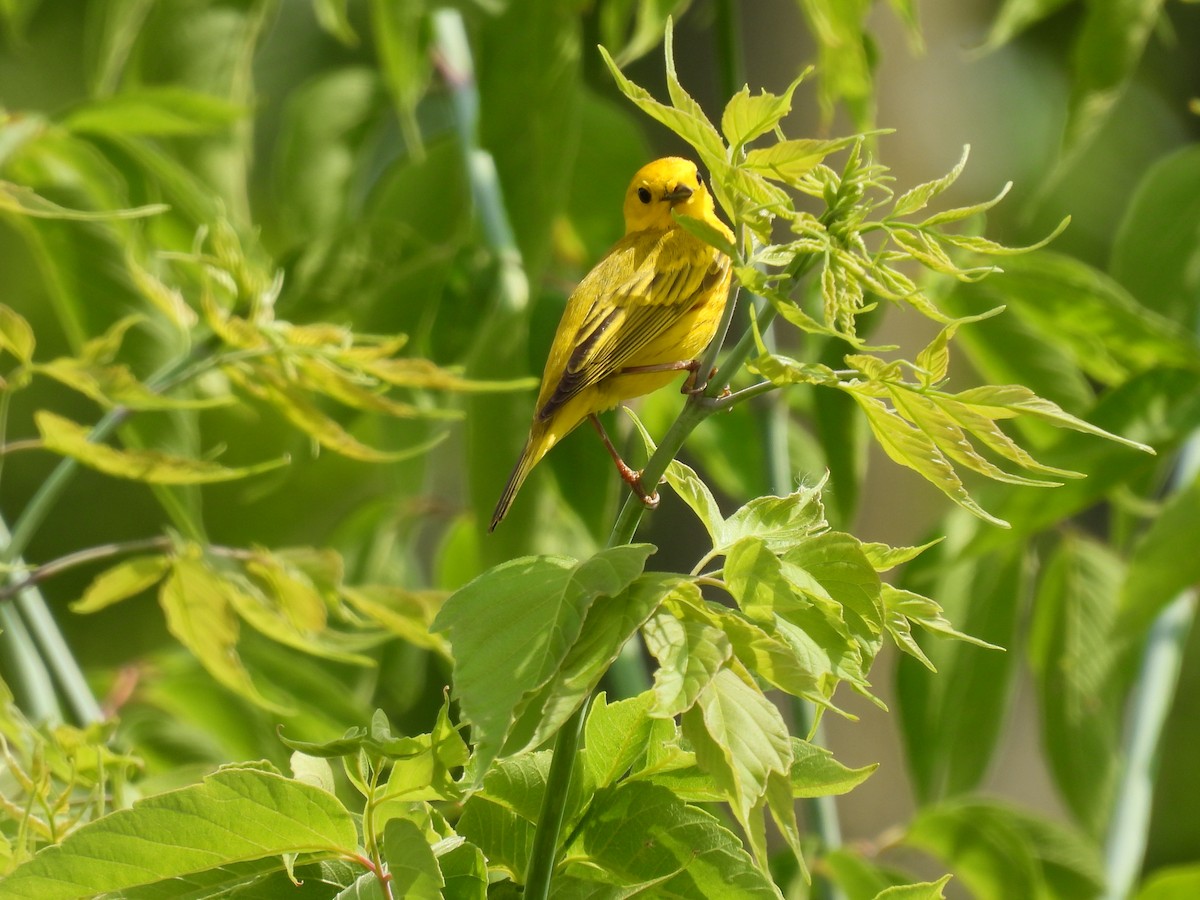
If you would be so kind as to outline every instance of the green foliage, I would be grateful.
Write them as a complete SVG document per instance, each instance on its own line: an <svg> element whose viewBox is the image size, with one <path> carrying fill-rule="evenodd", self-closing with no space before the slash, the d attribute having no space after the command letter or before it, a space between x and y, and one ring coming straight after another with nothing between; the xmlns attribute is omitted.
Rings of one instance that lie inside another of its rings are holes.
<svg viewBox="0 0 1200 900"><path fill-rule="evenodd" d="M815 43L815 78L799 61L780 92L730 88L718 115L684 88L710 34L687 3L92 3L81 17L50 4L0 2L0 460L6 481L0 564L0 891L5 897L942 897L951 876L913 884L914 849L951 871L977 897L1192 896L1192 864L1148 874L1140 888L1113 863L1147 831L1132 794L1149 794L1155 767L1141 707L1166 710L1171 686L1137 684L1139 654L1152 622L1196 581L1194 469L1171 468L1200 425L1196 185L1200 166L1193 146L1166 155L1144 173L1114 238L1108 262L1078 252L1067 212L1043 195L1039 231L1011 224L1008 183L988 201L965 200L967 151L943 176L908 187L882 162L890 132L875 130L880 45L867 27L874 4L804 0L796 5ZM749 323L728 311L736 339L699 359L716 373L680 410L659 393L635 419L671 526L636 534L643 508L634 501L614 517L612 482L601 450L565 439L531 483L504 528L483 534L565 293L614 237L617 198L651 143L640 130L648 120L690 146L706 173L733 241L698 219L678 225L730 256ZM1077 13L1063 154L1047 181L1064 177L1132 81L1164 7L1158 2L1001 4L984 49L993 52L1068 6ZM877 765L847 766L820 744L822 715L895 716L917 811L839 848L818 804L860 787ZM1064 811L1059 819L982 796L1027 672L1037 710L1039 749ZM863 540L853 533L860 503L896 504L886 483L864 482L867 437L951 512L913 547ZM858 133L790 137L812 91L827 125L840 105ZM664 41L666 102L624 69ZM720 2L722 75L737 75L737 5ZM1158 828L1187 837L1189 805L1161 798ZM897 657L896 711L875 696L880 663ZM879 315L917 327L901 346L878 344ZM920 47L915 3L891 0L911 47Z"/></svg>

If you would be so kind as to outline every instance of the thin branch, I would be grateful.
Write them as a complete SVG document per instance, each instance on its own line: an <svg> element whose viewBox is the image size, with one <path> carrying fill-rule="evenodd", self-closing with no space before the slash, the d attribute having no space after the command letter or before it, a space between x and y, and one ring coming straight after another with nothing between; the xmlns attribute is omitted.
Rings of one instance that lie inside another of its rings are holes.
<svg viewBox="0 0 1200 900"><path fill-rule="evenodd" d="M23 580L11 582L0 588L0 602L6 601L26 590L46 580L72 568L92 562L144 550L161 550L171 548L172 542L168 536L158 537L99 545L68 554L29 570Z"/></svg>
<svg viewBox="0 0 1200 900"><path fill-rule="evenodd" d="M29 438L10 442L0 445L0 457L6 456L11 453L37 449L41 449L44 445L44 441L40 438Z"/></svg>

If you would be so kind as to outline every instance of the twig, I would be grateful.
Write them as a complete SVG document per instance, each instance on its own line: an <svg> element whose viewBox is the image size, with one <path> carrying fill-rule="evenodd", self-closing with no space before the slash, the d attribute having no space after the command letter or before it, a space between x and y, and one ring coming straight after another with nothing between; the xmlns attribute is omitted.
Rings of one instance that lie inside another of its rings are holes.
<svg viewBox="0 0 1200 900"><path fill-rule="evenodd" d="M172 543L171 539L164 536L100 545L75 552L35 567L28 571L24 579L18 582L12 582L0 588L0 602L7 600L51 577L77 566L123 554L154 549L168 549Z"/></svg>

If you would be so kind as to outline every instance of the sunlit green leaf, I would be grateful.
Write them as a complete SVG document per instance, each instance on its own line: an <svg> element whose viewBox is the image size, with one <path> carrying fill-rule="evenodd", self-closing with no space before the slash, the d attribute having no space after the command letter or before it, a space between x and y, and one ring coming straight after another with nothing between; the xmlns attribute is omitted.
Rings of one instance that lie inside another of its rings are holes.
<svg viewBox="0 0 1200 900"><path fill-rule="evenodd" d="M110 96L87 101L68 112L63 121L64 126L77 133L111 135L143 135L164 136L209 134L225 131L246 114L246 110L226 98L206 94L176 85L161 85L125 90Z"/></svg>
<svg viewBox="0 0 1200 900"><path fill-rule="evenodd" d="M71 605L71 611L82 614L92 613L134 596L158 583L171 565L169 558L161 555L132 557L115 565L95 577L86 589L80 599Z"/></svg>
<svg viewBox="0 0 1200 900"><path fill-rule="evenodd" d="M88 429L45 410L35 413L35 421L47 449L75 459L87 466L112 476L157 484L197 484L227 481L262 473L286 464L286 460L272 461L252 466L233 468L225 467L211 461L185 458L148 450L121 450L90 441Z"/></svg>
<svg viewBox="0 0 1200 900"><path fill-rule="evenodd" d="M354 46L359 38L348 20L348 0L314 0L313 4L317 19L323 29L347 46Z"/></svg>
<svg viewBox="0 0 1200 900"><path fill-rule="evenodd" d="M722 669L701 692L696 703L682 718L683 733L692 743L700 767L710 774L725 793L740 821L745 823L767 788L767 778L772 772L788 774L793 760L792 747L787 728L777 708L757 689L748 685L730 669Z"/></svg>
<svg viewBox="0 0 1200 900"><path fill-rule="evenodd" d="M552 735L591 695L624 646L659 605L682 592L695 592L694 585L677 575L650 572L641 574L622 592L591 605L587 612L580 635L551 679L540 690L529 695L521 702L506 752L541 744Z"/></svg>
<svg viewBox="0 0 1200 900"><path fill-rule="evenodd" d="M721 129L728 143L735 148L749 142L775 128L778 124L791 110L791 100L795 90L811 69L804 72L788 86L781 96L762 91L759 95L752 96L747 85L727 102L721 119Z"/></svg>
<svg viewBox="0 0 1200 900"><path fill-rule="evenodd" d="M564 863L570 872L594 882L626 888L641 888L653 895L704 898L777 898L776 890L743 849L740 841L709 813L685 803L666 788L642 782L632 782L598 792L578 832L564 850Z"/></svg>
<svg viewBox="0 0 1200 900"><path fill-rule="evenodd" d="M454 694L460 704L463 718L472 725L480 778L500 750L512 726L521 699L550 681L581 633L588 609L598 597L616 595L637 577L654 547L644 544L612 548L580 563L561 557L524 557L496 566L455 593L441 609L431 628L447 635L455 658ZM500 670L508 673L503 679L495 676Z"/></svg>
<svg viewBox="0 0 1200 900"><path fill-rule="evenodd" d="M933 440L916 426L892 412L881 401L858 392L852 392L852 396L866 414L868 423L879 444L892 460L915 471L961 506L988 522L1005 528L1007 523L984 510L970 495L949 462Z"/></svg>
<svg viewBox="0 0 1200 900"><path fill-rule="evenodd" d="M1170 497L1159 515L1154 518L1133 549L1121 588L1120 605L1116 634L1140 634L1161 610L1171 603L1182 591L1200 582L1200 554L1193 553L1189 539L1200 531L1200 481L1199 477Z"/></svg>
<svg viewBox="0 0 1200 900"><path fill-rule="evenodd" d="M969 145L965 145L960 159L950 172L938 179L917 186L908 190L895 199L890 215L897 217L907 216L922 209L934 198L946 190L958 179L966 165L970 149Z"/></svg>
<svg viewBox="0 0 1200 900"><path fill-rule="evenodd" d="M654 705L650 712L653 717L671 718L690 708L702 690L709 684L732 654L730 642L724 632L702 620L687 618L681 619L661 611L643 626L643 636L649 651L660 664L654 675Z"/></svg>
<svg viewBox="0 0 1200 900"><path fill-rule="evenodd" d="M165 615L168 631L193 654L216 680L235 693L263 707L276 712L287 712L261 694L238 655L236 647L239 637L238 620L230 594L236 588L198 559L184 557L174 561L170 574L160 589L159 601Z"/></svg>
<svg viewBox="0 0 1200 900"><path fill-rule="evenodd" d="M1076 40L1072 54L1073 81L1064 138L1064 153L1076 152L1092 138L1131 79L1159 16L1164 0L1128 0L1128 2L1087 4L1082 31Z"/></svg>
<svg viewBox="0 0 1200 900"><path fill-rule="evenodd" d="M27 187L0 180L0 212L8 212L37 218L82 221L101 221L139 218L157 215L166 211L168 207L162 204L151 204L134 208L103 211L88 211L67 208L42 197Z"/></svg>
<svg viewBox="0 0 1200 900"><path fill-rule="evenodd" d="M945 896L943 891L952 876L947 875L936 881L893 886L880 891L873 900L940 900Z"/></svg>
<svg viewBox="0 0 1200 900"><path fill-rule="evenodd" d="M0 304L0 349L12 354L20 363L29 363L32 358L36 342L33 331L26 319L6 305Z"/></svg>
<svg viewBox="0 0 1200 900"><path fill-rule="evenodd" d="M789 183L797 181L830 154L853 144L860 137L852 136L844 138L827 140L811 139L800 139L784 140L764 147L748 150L743 164L746 168L777 180Z"/></svg>
<svg viewBox="0 0 1200 900"><path fill-rule="evenodd" d="M331 794L257 766L230 766L206 777L203 783L150 796L84 826L13 872L4 881L4 895L15 900L69 900L156 884L244 861L275 857L287 853L317 853L351 857L357 852L358 836L352 815Z"/></svg>
<svg viewBox="0 0 1200 900"><path fill-rule="evenodd" d="M397 896L419 900L442 900L443 878L436 859L423 831L413 822L400 818L392 818L385 825L382 840L382 848L391 878L391 888Z"/></svg>

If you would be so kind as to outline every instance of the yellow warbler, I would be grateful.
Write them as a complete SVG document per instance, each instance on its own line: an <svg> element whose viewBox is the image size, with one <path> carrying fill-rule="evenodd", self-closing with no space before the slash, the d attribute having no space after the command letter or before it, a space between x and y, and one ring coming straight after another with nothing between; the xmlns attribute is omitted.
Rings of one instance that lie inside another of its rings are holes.
<svg viewBox="0 0 1200 900"><path fill-rule="evenodd" d="M596 427L623 478L649 507L657 504L657 494L646 494L638 473L623 462L605 433L597 413L666 385L680 370L692 372L683 389L690 391L697 367L696 358L713 338L728 297L731 275L730 258L680 227L672 212L700 219L732 240L732 233L716 216L714 204L693 162L669 156L647 164L633 178L624 198L625 235L608 251L571 294L551 345L527 441L495 509L489 531L503 519L528 473L554 445L586 418Z"/></svg>

